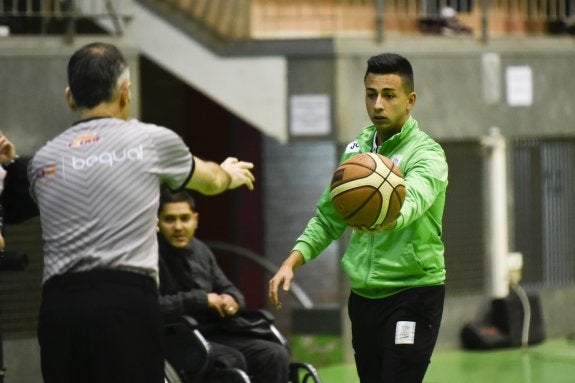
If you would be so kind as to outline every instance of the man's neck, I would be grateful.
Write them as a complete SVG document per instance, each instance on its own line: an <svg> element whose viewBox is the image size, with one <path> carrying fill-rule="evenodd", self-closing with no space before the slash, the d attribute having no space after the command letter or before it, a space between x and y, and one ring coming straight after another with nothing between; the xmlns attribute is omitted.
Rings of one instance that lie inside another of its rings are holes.
<svg viewBox="0 0 575 383"><path fill-rule="evenodd" d="M99 117L110 117L122 119L125 119L125 117L121 111L120 111L116 105L108 103L102 103L90 109L83 109L79 112L81 120L84 120Z"/></svg>
<svg viewBox="0 0 575 383"><path fill-rule="evenodd" d="M389 131L383 132L377 132L376 142L377 146L380 146L386 141L394 135L400 132L402 130L400 129L398 130Z"/></svg>

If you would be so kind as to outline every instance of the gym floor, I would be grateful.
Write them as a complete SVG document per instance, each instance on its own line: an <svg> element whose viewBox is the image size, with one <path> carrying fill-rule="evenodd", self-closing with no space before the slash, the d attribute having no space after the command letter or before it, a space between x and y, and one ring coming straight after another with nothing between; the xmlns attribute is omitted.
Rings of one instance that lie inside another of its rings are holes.
<svg viewBox="0 0 575 383"><path fill-rule="evenodd" d="M541 344L532 346L525 350L519 348L488 351L436 351L423 383L570 383L575 382L575 341L566 338L560 339L547 340ZM323 383L359 383L354 365L336 365L319 369L318 371Z"/></svg>

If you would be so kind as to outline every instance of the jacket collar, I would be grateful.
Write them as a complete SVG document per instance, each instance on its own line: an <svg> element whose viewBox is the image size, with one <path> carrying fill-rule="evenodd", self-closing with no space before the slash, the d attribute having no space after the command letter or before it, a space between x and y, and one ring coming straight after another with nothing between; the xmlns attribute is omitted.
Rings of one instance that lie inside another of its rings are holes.
<svg viewBox="0 0 575 383"><path fill-rule="evenodd" d="M399 132L395 134L383 143L377 143L377 128L373 125L366 129L368 134L372 136L371 143L371 147L370 151L374 153L380 152L382 146L388 147L390 146L394 146L395 143L402 141L408 136L415 130L417 129L417 122L411 115L404 124Z"/></svg>

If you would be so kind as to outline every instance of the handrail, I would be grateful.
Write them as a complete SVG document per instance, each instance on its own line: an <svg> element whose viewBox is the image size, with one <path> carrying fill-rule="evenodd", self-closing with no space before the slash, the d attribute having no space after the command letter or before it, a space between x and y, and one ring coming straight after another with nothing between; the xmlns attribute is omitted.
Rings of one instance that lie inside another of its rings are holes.
<svg viewBox="0 0 575 383"><path fill-rule="evenodd" d="M238 255L255 263L273 275L278 269L277 265L258 254L241 246L219 241L204 241L212 251L217 252L217 250ZM302 288L294 281L292 281L290 290L294 296L303 307L307 309L315 307L312 301Z"/></svg>
<svg viewBox="0 0 575 383"><path fill-rule="evenodd" d="M112 24L116 35L121 35L123 32L122 22L130 20L133 16L125 11L125 0L107 0L100 2L96 2L89 0L71 0L47 2L32 2L31 0L6 2L6 0L0 0L0 25L10 28L13 24L18 25L17 21L22 19L33 20L39 20L43 23L40 35L45 33L45 24L54 20L66 21L68 24L64 33L70 35L67 37L71 38L77 33L75 29L75 23L80 19L89 19L94 20L105 19L109 19ZM31 31L26 31L17 30L15 34L24 33L28 33ZM20 26L16 29L24 28Z"/></svg>
<svg viewBox="0 0 575 383"><path fill-rule="evenodd" d="M379 42L385 33L431 33L438 34L463 33L458 28L454 28L451 22L446 25L442 11L449 7L466 31L471 31L478 37L516 36L575 33L575 3L571 0L502 0L498 1L478 0L440 0L427 2L419 0L332 0L291 2L283 0L130 0L174 15L174 21L191 24L222 41L235 42L254 40L299 39L345 37L375 37ZM110 18L118 34L122 33L121 19L130 19L122 11L129 0L108 0L100 2L89 0L71 0L47 2L17 1L0 0L0 18L15 17L52 19L50 18Z"/></svg>
<svg viewBox="0 0 575 383"><path fill-rule="evenodd" d="M388 32L398 34L467 34L482 38L495 37L574 33L575 3L571 0L502 0L498 1L478 0L439 0L433 1L411 0L333 0L311 1L260 0L230 0L222 1L200 0L134 0L152 7L166 9L195 25L201 26L203 30L226 41L300 39L344 37L373 37L380 42Z"/></svg>

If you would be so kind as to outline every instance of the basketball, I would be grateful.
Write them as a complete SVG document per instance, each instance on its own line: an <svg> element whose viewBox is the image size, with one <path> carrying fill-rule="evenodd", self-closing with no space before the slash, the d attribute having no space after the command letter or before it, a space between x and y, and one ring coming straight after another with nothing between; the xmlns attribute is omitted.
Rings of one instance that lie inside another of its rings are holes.
<svg viewBox="0 0 575 383"><path fill-rule="evenodd" d="M406 192L405 183L401 170L387 157L373 153L362 153L353 156L340 164L334 172L330 186L330 195L334 206L339 215L351 226L364 226L370 228L390 223L398 216L404 201Z"/></svg>

